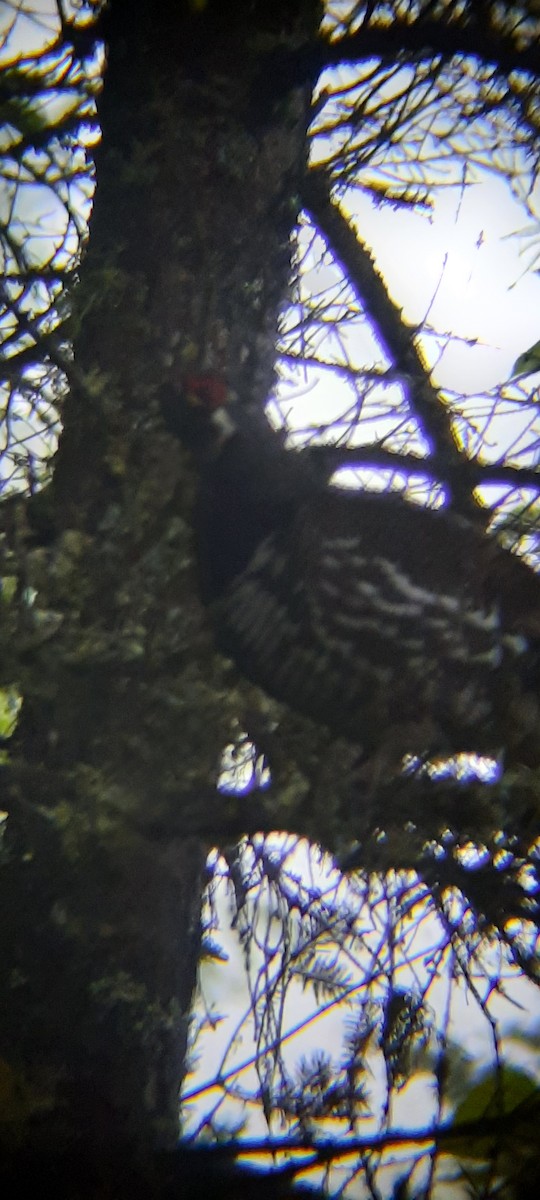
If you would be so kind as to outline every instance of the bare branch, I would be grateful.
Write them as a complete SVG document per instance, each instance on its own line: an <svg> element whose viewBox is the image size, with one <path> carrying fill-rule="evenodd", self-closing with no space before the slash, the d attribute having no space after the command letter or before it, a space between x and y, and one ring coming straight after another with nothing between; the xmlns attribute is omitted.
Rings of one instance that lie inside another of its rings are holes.
<svg viewBox="0 0 540 1200"><path fill-rule="evenodd" d="M448 412L445 408L437 391L431 384L427 367L415 344L415 329L404 321L401 311L391 298L371 255L337 205L330 200L328 180L320 173L312 170L306 178L303 189L304 202L332 251L343 267L395 368L401 373L411 407L418 417L429 440L431 453L436 453L440 469L444 465L443 477L447 480L455 508L478 517L477 507L472 500L469 487L459 481L455 471L463 457L454 438Z"/></svg>

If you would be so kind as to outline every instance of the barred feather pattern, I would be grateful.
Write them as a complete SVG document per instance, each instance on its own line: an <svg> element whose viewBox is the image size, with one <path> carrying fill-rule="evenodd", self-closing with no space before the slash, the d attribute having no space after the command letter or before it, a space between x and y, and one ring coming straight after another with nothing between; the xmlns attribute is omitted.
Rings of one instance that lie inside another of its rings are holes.
<svg viewBox="0 0 540 1200"><path fill-rule="evenodd" d="M540 578L521 560L469 522L445 510L427 510L393 495L352 493L325 485L314 474L308 457L286 451L259 414L242 413L239 423L220 405L223 389L209 393L211 374L188 378L181 396L168 386L161 403L168 427L191 446L200 467L200 489L194 522L199 554L201 595L212 611L218 644L235 662L242 673L278 699L354 742L369 758L392 735L401 754L453 754L464 750L496 755L503 747L511 760L540 767Z"/></svg>
<svg viewBox="0 0 540 1200"><path fill-rule="evenodd" d="M278 698L372 751L386 730L404 728L409 753L475 751L495 754L502 744L520 744L529 739L538 716L531 657L537 622L540 635L540 581L523 563L467 523L449 515L420 509L396 498L325 491L299 506L289 523L262 539L243 570L230 581L214 607L220 643L248 676Z"/></svg>

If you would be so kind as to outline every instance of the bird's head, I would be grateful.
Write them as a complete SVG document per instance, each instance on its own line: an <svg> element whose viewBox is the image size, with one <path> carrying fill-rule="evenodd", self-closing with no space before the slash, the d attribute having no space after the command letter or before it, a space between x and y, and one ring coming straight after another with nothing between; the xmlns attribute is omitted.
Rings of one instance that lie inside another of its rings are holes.
<svg viewBox="0 0 540 1200"><path fill-rule="evenodd" d="M168 382L161 388L159 397L163 416L168 429L199 456L204 458L218 452L226 441L235 433L237 426L231 411L231 396L224 378L215 371L186 374L180 387Z"/></svg>

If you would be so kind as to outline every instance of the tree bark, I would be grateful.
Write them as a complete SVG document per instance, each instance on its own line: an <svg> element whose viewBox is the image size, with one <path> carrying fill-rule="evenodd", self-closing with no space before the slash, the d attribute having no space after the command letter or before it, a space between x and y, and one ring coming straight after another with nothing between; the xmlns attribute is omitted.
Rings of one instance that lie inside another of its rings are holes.
<svg viewBox="0 0 540 1200"><path fill-rule="evenodd" d="M113 1L106 23L108 66L100 111L103 139L97 155L97 183L89 246L72 299L73 368L49 507L50 545L28 553L28 584L38 592L19 672L24 705L13 754L3 769L7 817L1 876L0 1066L16 1099L0 1132L5 1148L84 1147L86 1155L119 1146L172 1147L178 1135L178 1094L185 1067L189 1011L196 975L207 842L183 832L182 806L217 779L221 749L229 739L235 699L227 666L214 654L196 591L189 518L194 483L188 458L163 432L157 399L158 387L197 365L218 367L238 394L265 395L271 382L277 313L287 285L290 228L296 215L297 180L304 164L307 93L262 94L259 48L294 44L317 30L318 4L210 3L206 5Z"/></svg>

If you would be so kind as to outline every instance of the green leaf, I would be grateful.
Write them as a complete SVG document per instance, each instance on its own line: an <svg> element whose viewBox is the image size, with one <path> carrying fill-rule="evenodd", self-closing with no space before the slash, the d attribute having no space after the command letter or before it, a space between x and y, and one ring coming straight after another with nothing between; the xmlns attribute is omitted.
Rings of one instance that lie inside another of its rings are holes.
<svg viewBox="0 0 540 1200"><path fill-rule="evenodd" d="M517 359L512 369L510 377L512 379L520 376L529 375L534 373L540 371L540 341L537 341L534 345L520 355Z"/></svg>
<svg viewBox="0 0 540 1200"><path fill-rule="evenodd" d="M17 721L22 702L22 698L16 686L0 687L0 737L4 738L8 738L13 734Z"/></svg>
<svg viewBox="0 0 540 1200"><path fill-rule="evenodd" d="M525 1106L524 1115L530 1121L533 1106L538 1120L540 1104L540 1090L537 1082L528 1074L515 1066L505 1065L498 1071L489 1068L468 1092L456 1110L452 1128L456 1129L463 1124L508 1116L515 1116L521 1105ZM497 1156L508 1144L501 1131L487 1135L480 1130L477 1135L471 1133L449 1144L451 1153L461 1159L489 1162L496 1150ZM508 1138L515 1149L520 1136L513 1118L508 1125Z"/></svg>

